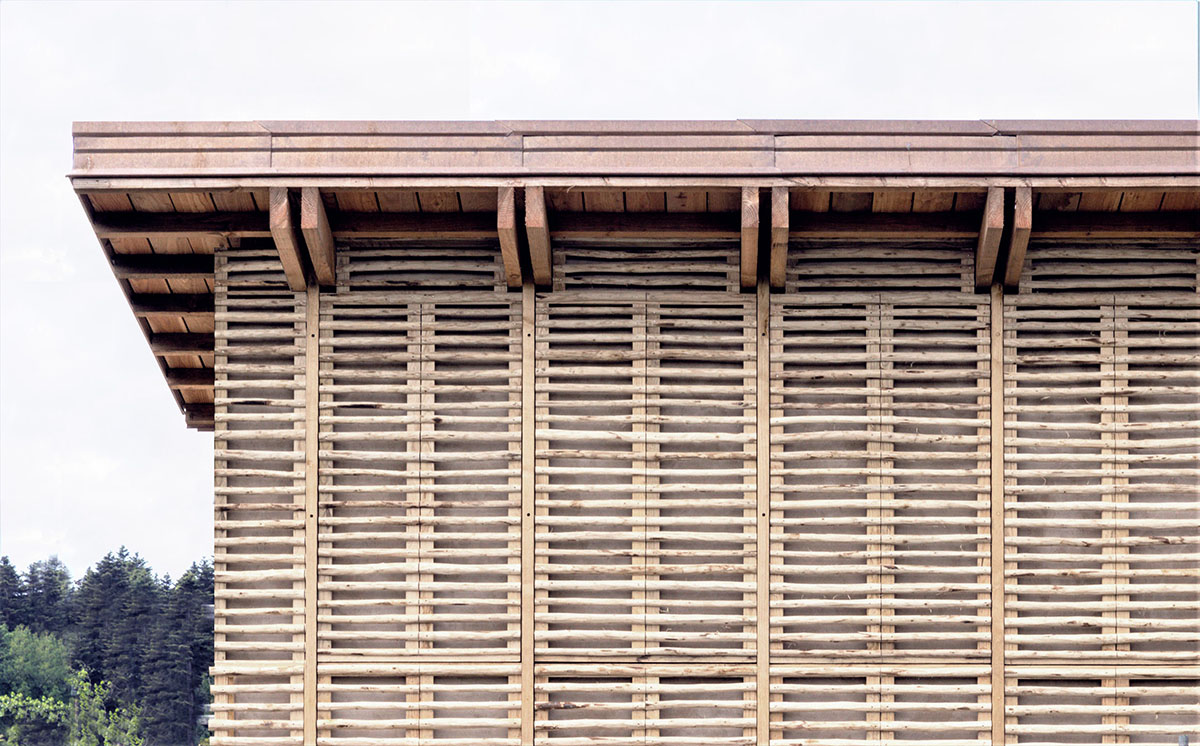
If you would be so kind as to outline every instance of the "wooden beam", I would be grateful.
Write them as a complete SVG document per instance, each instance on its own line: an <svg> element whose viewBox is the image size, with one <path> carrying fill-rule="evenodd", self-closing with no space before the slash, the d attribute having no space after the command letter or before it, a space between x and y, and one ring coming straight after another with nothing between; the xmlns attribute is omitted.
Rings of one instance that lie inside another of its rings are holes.
<svg viewBox="0 0 1200 746"><path fill-rule="evenodd" d="M790 226L790 219L789 190L785 187L773 187L771 191L771 220L769 274L770 286L776 288L781 288L785 285L787 256Z"/></svg>
<svg viewBox="0 0 1200 746"><path fill-rule="evenodd" d="M287 187L272 187L269 192L269 219L270 231L280 258L290 289L299 292L307 287L304 265L301 254L301 244L292 213L290 196Z"/></svg>
<svg viewBox="0 0 1200 746"><path fill-rule="evenodd" d="M522 309L521 490L521 586L520 657L521 669L520 742L522 746L534 746L535 683L534 677L535 651L535 567L537 559L535 549L536 462L535 457L536 442L535 341L536 316L534 285L530 282L523 285Z"/></svg>
<svg viewBox="0 0 1200 746"><path fill-rule="evenodd" d="M1200 238L1200 211L1175 211L1142 213L1080 212L1068 212L1039 210L1032 215L1031 239L1191 239Z"/></svg>
<svg viewBox="0 0 1200 746"><path fill-rule="evenodd" d="M552 252L544 191L543 186L526 187L525 193L526 227L527 232L533 281L537 286L549 286L552 282Z"/></svg>
<svg viewBox="0 0 1200 746"><path fill-rule="evenodd" d="M304 497L304 666L302 679L304 743L317 743L317 718L318 682L317 678L318 648L318 574L319 426L320 403L319 380L320 369L319 328L319 289L311 285L307 290L305 310L305 389L304 412L305 416Z"/></svg>
<svg viewBox="0 0 1200 746"><path fill-rule="evenodd" d="M756 494L755 619L756 743L765 746L770 743L770 627L771 545L770 541L771 515L770 382L770 288L765 281L757 285L756 308L756 332L755 390L756 412L755 442L756 470L755 482Z"/></svg>
<svg viewBox="0 0 1200 746"><path fill-rule="evenodd" d="M1004 432L1003 289L999 284L991 286L990 325L990 382L989 386L990 408L990 544L989 558L991 602L990 607L991 706L992 744L1005 745L1005 579L1005 517Z"/></svg>
<svg viewBox="0 0 1200 746"><path fill-rule="evenodd" d="M182 293L158 293L156 294L135 294L130 296L129 303L135 315L143 318L153 316L211 316L214 311L213 295L205 293L190 294Z"/></svg>
<svg viewBox="0 0 1200 746"><path fill-rule="evenodd" d="M995 271L1001 241L1004 219L1004 190L999 187L992 187L988 189L981 223L978 234L975 258L975 282L977 290L991 286Z"/></svg>
<svg viewBox="0 0 1200 746"><path fill-rule="evenodd" d="M1006 289L1015 290L1019 284L1032 228L1032 193L1030 187L1016 187L1013 210L1010 216L1011 229L1010 229L1006 263L1003 281Z"/></svg>
<svg viewBox="0 0 1200 746"><path fill-rule="evenodd" d="M757 283L759 243L759 191L757 187L744 187L742 191L741 208L741 225L740 236L741 242L740 265L740 282L742 289L755 287Z"/></svg>
<svg viewBox="0 0 1200 746"><path fill-rule="evenodd" d="M181 254L177 255L132 254L128 255L115 254L109 260L117 279L212 279L214 275L214 260L212 255Z"/></svg>
<svg viewBox="0 0 1200 746"><path fill-rule="evenodd" d="M323 286L332 286L336 284L335 271L335 247L334 238L322 199L318 187L302 187L300 195L300 226L317 283Z"/></svg>
<svg viewBox="0 0 1200 746"><path fill-rule="evenodd" d="M872 240L903 239L973 239L977 237L979 228L978 218L968 212L898 213L825 213L796 211L791 214L789 236L793 240L849 239Z"/></svg>
<svg viewBox="0 0 1200 746"><path fill-rule="evenodd" d="M186 402L182 405L187 426L201 430L210 430L214 429L215 422L214 405L211 403L194 403Z"/></svg>
<svg viewBox="0 0 1200 746"><path fill-rule="evenodd" d="M488 241L496 239L497 215L490 212L402 213L386 213L337 212L328 214L334 235L338 237L414 239L423 240L472 240Z"/></svg>
<svg viewBox="0 0 1200 746"><path fill-rule="evenodd" d="M164 372L168 385L173 389L192 389L196 388L211 389L214 383L214 370L210 368L169 368Z"/></svg>
<svg viewBox="0 0 1200 746"><path fill-rule="evenodd" d="M210 333L151 333L149 341L152 352L157 355L182 354L212 354L214 350L214 334Z"/></svg>
<svg viewBox="0 0 1200 746"><path fill-rule="evenodd" d="M215 235L223 237L269 237L271 233L267 214L262 212L161 213L139 212L101 212L96 214L92 225L98 238L172 238L189 235Z"/></svg>
<svg viewBox="0 0 1200 746"><path fill-rule="evenodd" d="M516 214L516 191L514 187L500 187L498 191L496 225L505 272L507 287L512 288L522 287L522 274L520 265L518 233Z"/></svg>

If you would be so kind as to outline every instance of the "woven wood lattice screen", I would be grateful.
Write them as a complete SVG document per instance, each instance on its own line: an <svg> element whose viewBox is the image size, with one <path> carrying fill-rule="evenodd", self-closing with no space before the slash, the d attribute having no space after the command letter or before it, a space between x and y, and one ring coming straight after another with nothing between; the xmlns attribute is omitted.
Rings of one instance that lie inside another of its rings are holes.
<svg viewBox="0 0 1200 746"><path fill-rule="evenodd" d="M679 746L921 743L1167 743L1200 727L1200 309L1195 246L1031 245L1020 293L976 294L972 246L947 241L792 244L784 289L740 292L737 244L633 246L556 244L553 288L508 293L495 245L423 247L366 241L339 248L336 289L290 293L273 250L227 249L217 253L216 509L217 617L214 744ZM993 453L993 394L1003 397L1004 436Z"/></svg>

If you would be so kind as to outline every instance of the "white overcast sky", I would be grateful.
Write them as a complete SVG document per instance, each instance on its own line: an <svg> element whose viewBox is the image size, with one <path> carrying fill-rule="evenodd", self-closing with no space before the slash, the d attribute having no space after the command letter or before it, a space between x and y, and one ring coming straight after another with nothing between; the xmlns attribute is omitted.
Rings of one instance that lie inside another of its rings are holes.
<svg viewBox="0 0 1200 746"><path fill-rule="evenodd" d="M1197 0L1122 2L1048 2L546 3L444 3L24 2L0 0L0 550L20 566L56 553L77 576L108 551L124 545L172 576L211 551L211 436L187 430L64 175L69 170L72 120L638 118L1197 118Z"/></svg>

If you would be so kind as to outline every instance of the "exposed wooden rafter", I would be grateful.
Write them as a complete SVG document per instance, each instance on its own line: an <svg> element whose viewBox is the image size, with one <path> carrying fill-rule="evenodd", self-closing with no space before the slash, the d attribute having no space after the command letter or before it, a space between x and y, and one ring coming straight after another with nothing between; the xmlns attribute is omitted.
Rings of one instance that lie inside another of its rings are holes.
<svg viewBox="0 0 1200 746"><path fill-rule="evenodd" d="M527 187L525 191L525 220L528 239L531 267L534 283L539 286L549 286L552 281L552 254L549 225L545 199L544 188L539 187Z"/></svg>
<svg viewBox="0 0 1200 746"><path fill-rule="evenodd" d="M197 255L193 254L171 255L138 254L128 255L114 254L110 260L115 276L120 279L151 279L174 280L189 279L212 280L214 272L214 261L212 255Z"/></svg>
<svg viewBox="0 0 1200 746"><path fill-rule="evenodd" d="M134 314L139 317L168 316L185 318L200 316L211 316L214 311L213 295L202 293L145 293L131 295L129 301Z"/></svg>
<svg viewBox="0 0 1200 746"><path fill-rule="evenodd" d="M500 187L497 196L497 205L496 228L505 270L506 284L509 288L517 288L522 286L522 274L520 265L518 231L516 208L516 189L512 187Z"/></svg>
<svg viewBox="0 0 1200 746"><path fill-rule="evenodd" d="M293 215L289 190L283 187L272 187L269 193L269 215L270 233L280 257L289 286L294 291L304 290L306 286L306 276L302 254L301 241Z"/></svg>
<svg viewBox="0 0 1200 746"><path fill-rule="evenodd" d="M168 368L166 372L167 383L172 388L177 389L200 388L212 388L214 381L214 371L210 368Z"/></svg>
<svg viewBox="0 0 1200 746"><path fill-rule="evenodd" d="M1003 282L1006 289L1015 290L1019 283L1032 228L1033 213L1032 208L1032 193L1029 187L1016 187L1011 213L1009 217L1010 228Z"/></svg>
<svg viewBox="0 0 1200 746"><path fill-rule="evenodd" d="M992 187L988 189L976 247L975 264L975 284L978 289L989 287L993 280L1000 248L1004 222L1004 190L999 187Z"/></svg>
<svg viewBox="0 0 1200 746"><path fill-rule="evenodd" d="M323 286L331 286L336 284L335 273L335 246L333 234L319 190L315 187L303 187L300 191L300 226L317 283Z"/></svg>
<svg viewBox="0 0 1200 746"><path fill-rule="evenodd" d="M755 287L757 282L758 264L760 215L759 204L759 190L755 187L744 187L741 196L741 213L740 284L743 289Z"/></svg>
<svg viewBox="0 0 1200 746"><path fill-rule="evenodd" d="M150 341L151 350L157 355L188 354L212 354L214 350L214 335L210 333L152 333Z"/></svg>

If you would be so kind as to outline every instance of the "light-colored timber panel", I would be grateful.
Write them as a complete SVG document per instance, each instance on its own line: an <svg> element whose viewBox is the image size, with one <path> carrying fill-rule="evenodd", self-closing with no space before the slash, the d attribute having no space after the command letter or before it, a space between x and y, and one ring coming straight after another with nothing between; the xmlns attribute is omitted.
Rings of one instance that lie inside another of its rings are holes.
<svg viewBox="0 0 1200 746"><path fill-rule="evenodd" d="M521 295L505 293L500 258L472 247L441 249L437 264L426 268L420 291L409 282L408 253L426 250L378 245L343 247L339 254L339 294L323 296L322 359L330 368L323 379L322 452L329 484L322 484L322 588L331 592L321 603L323 665L358 661L384 663L417 659L491 661L517 661L520 641Z"/></svg>
<svg viewBox="0 0 1200 746"><path fill-rule="evenodd" d="M1006 469L1011 480L1006 500L1015 534L1006 540L1014 565L1005 578L1015 615L1006 628L1013 663L1062 658L1135 663L1200 661L1200 418L1200 296L1196 295L1198 250L1193 246L1128 244L1098 247L1042 243L1031 246L1020 293L1005 297L1006 326L1016 330L1005 355L1015 371L1006 382L1011 429L1006 434Z"/></svg>
<svg viewBox="0 0 1200 746"><path fill-rule="evenodd" d="M290 291L275 249L268 247L218 250L216 260L216 290L215 479L215 606L216 659L213 671L214 718L210 723L213 745L251 743L302 744L304 624L305 365L306 295Z"/></svg>
<svg viewBox="0 0 1200 746"><path fill-rule="evenodd" d="M755 743L755 689L753 664L608 664L563 663L537 665L535 744L627 746L750 746Z"/></svg>
<svg viewBox="0 0 1200 746"><path fill-rule="evenodd" d="M904 659L941 661L986 658L989 647L989 378L989 297L973 293L973 257L967 245L896 243L831 245L792 243L786 290L771 297L772 412L772 557L772 643L780 644L771 660L836 658L846 660Z"/></svg>
<svg viewBox="0 0 1200 746"><path fill-rule="evenodd" d="M704 248L709 261L693 275L686 270L698 251L687 248L596 247L575 250L556 248L556 286L567 288L537 296L537 585L539 601L536 649L540 660L590 659L747 658L754 656L754 466L754 297L738 293L735 247ZM617 277L651 273L675 289L654 293L608 289Z"/></svg>
<svg viewBox="0 0 1200 746"><path fill-rule="evenodd" d="M440 663L436 664L355 662L351 663L322 663L321 702L318 707L318 726L326 733L316 741L319 746L413 746L429 743L441 746L518 746L520 739L513 734L519 726L519 703L513 699L520 691L518 664L497 663Z"/></svg>
<svg viewBox="0 0 1200 746"><path fill-rule="evenodd" d="M771 666L772 694L779 698L771 700L771 746L806 746L814 744L841 746L877 746L881 743L908 742L962 746L991 743L990 726L991 715L989 669L986 665L935 666L836 664L775 664Z"/></svg>
<svg viewBox="0 0 1200 746"><path fill-rule="evenodd" d="M1175 744L1180 736L1195 737L1200 727L1200 669L1195 666L1102 666L1085 664L1072 666L1013 666L1007 671L1006 710L1009 720L1006 729L1010 743L1039 745L1116 743L1137 744Z"/></svg>

